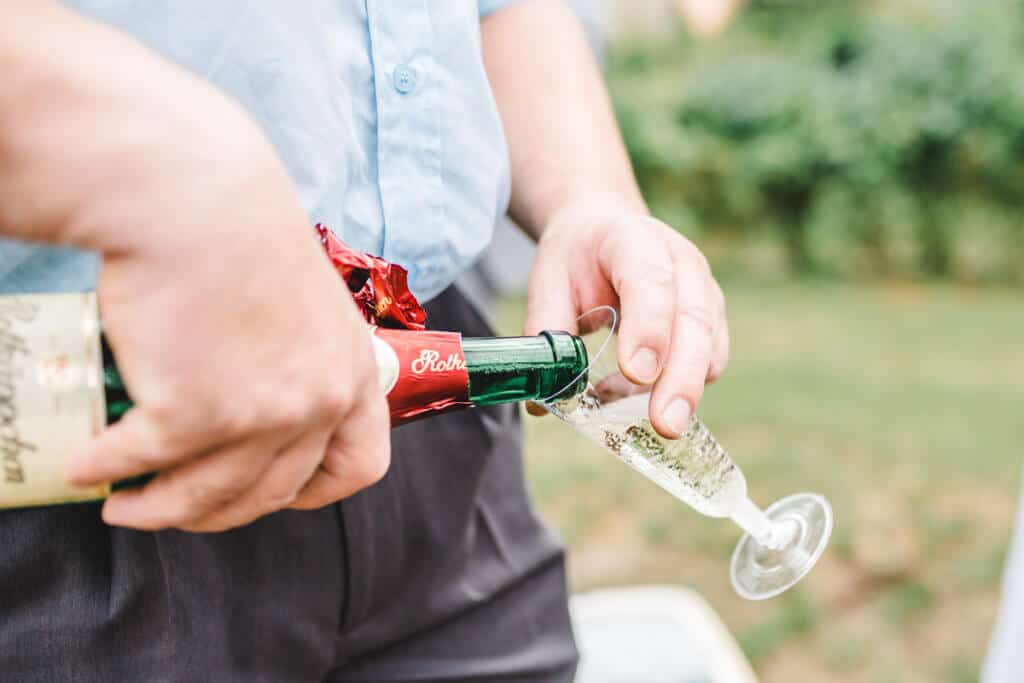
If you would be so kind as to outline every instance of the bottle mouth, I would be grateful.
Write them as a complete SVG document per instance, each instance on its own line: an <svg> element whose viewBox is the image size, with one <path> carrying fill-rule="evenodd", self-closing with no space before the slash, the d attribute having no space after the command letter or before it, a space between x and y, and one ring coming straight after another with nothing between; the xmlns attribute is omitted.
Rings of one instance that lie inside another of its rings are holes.
<svg viewBox="0 0 1024 683"><path fill-rule="evenodd" d="M545 330L540 333L550 347L557 370L541 390L541 395L548 394L569 397L582 393L587 384L587 375L588 361L587 350L581 338L566 331Z"/></svg>
<svg viewBox="0 0 1024 683"><path fill-rule="evenodd" d="M577 327L581 334L587 333L587 339L566 332L550 331L541 332L557 351L559 345L554 337L567 337L573 343L573 353L581 355L584 361L582 370L574 374L564 383L548 396L537 400L542 404L549 404L573 397L583 392L588 384L590 370L602 356L617 333L619 318L617 311L612 306L599 306L588 311L577 317Z"/></svg>

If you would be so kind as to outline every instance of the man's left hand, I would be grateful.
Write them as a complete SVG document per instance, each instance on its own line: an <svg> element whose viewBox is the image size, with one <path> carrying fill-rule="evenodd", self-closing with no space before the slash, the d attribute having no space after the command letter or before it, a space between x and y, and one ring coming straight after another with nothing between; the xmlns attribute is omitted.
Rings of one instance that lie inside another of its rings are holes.
<svg viewBox="0 0 1024 683"><path fill-rule="evenodd" d="M641 384L653 384L649 415L656 430L668 439L678 437L684 432L706 386L721 375L728 361L729 339L723 294L700 250L690 241L634 203L603 197L574 201L553 215L542 234L530 279L525 332L531 335L548 328L576 331L576 319L583 313L601 305L612 305L621 312L618 349L620 369L627 378Z"/></svg>

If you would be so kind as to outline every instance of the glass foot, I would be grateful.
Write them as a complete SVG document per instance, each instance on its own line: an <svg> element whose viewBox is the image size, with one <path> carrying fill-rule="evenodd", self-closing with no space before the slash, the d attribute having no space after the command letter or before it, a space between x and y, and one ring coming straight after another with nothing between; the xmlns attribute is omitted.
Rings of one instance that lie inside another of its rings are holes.
<svg viewBox="0 0 1024 683"><path fill-rule="evenodd" d="M733 554L731 564L731 576L734 589L742 597L752 600L763 600L777 596L799 582L817 562L825 549L833 528L833 511L825 498L817 494L799 493L778 500L765 511L773 526L769 545L761 543L749 534L743 534Z"/></svg>

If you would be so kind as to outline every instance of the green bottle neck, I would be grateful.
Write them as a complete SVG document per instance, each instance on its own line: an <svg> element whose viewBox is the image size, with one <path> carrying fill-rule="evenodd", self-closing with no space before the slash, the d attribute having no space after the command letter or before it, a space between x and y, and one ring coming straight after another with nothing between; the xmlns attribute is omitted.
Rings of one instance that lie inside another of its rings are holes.
<svg viewBox="0 0 1024 683"><path fill-rule="evenodd" d="M586 386L587 354L581 339L564 332L545 332L535 337L462 338L462 347L469 377L469 399L475 405L484 405L549 399L556 395L569 396L579 393Z"/></svg>

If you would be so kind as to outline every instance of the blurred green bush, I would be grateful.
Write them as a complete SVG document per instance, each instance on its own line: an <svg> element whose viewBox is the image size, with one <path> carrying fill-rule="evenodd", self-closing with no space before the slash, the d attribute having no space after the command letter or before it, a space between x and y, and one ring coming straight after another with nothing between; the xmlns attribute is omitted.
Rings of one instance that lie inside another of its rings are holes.
<svg viewBox="0 0 1024 683"><path fill-rule="evenodd" d="M770 236L784 246L792 270L848 276L942 276L968 281L1024 282L1024 2L1017 0L979 0L972 2L882 3L878 2L757 4L722 37L710 43L694 43L681 36L669 44L642 42L616 45L609 62L613 96L631 156L654 212L686 231L700 231L731 239Z"/></svg>

